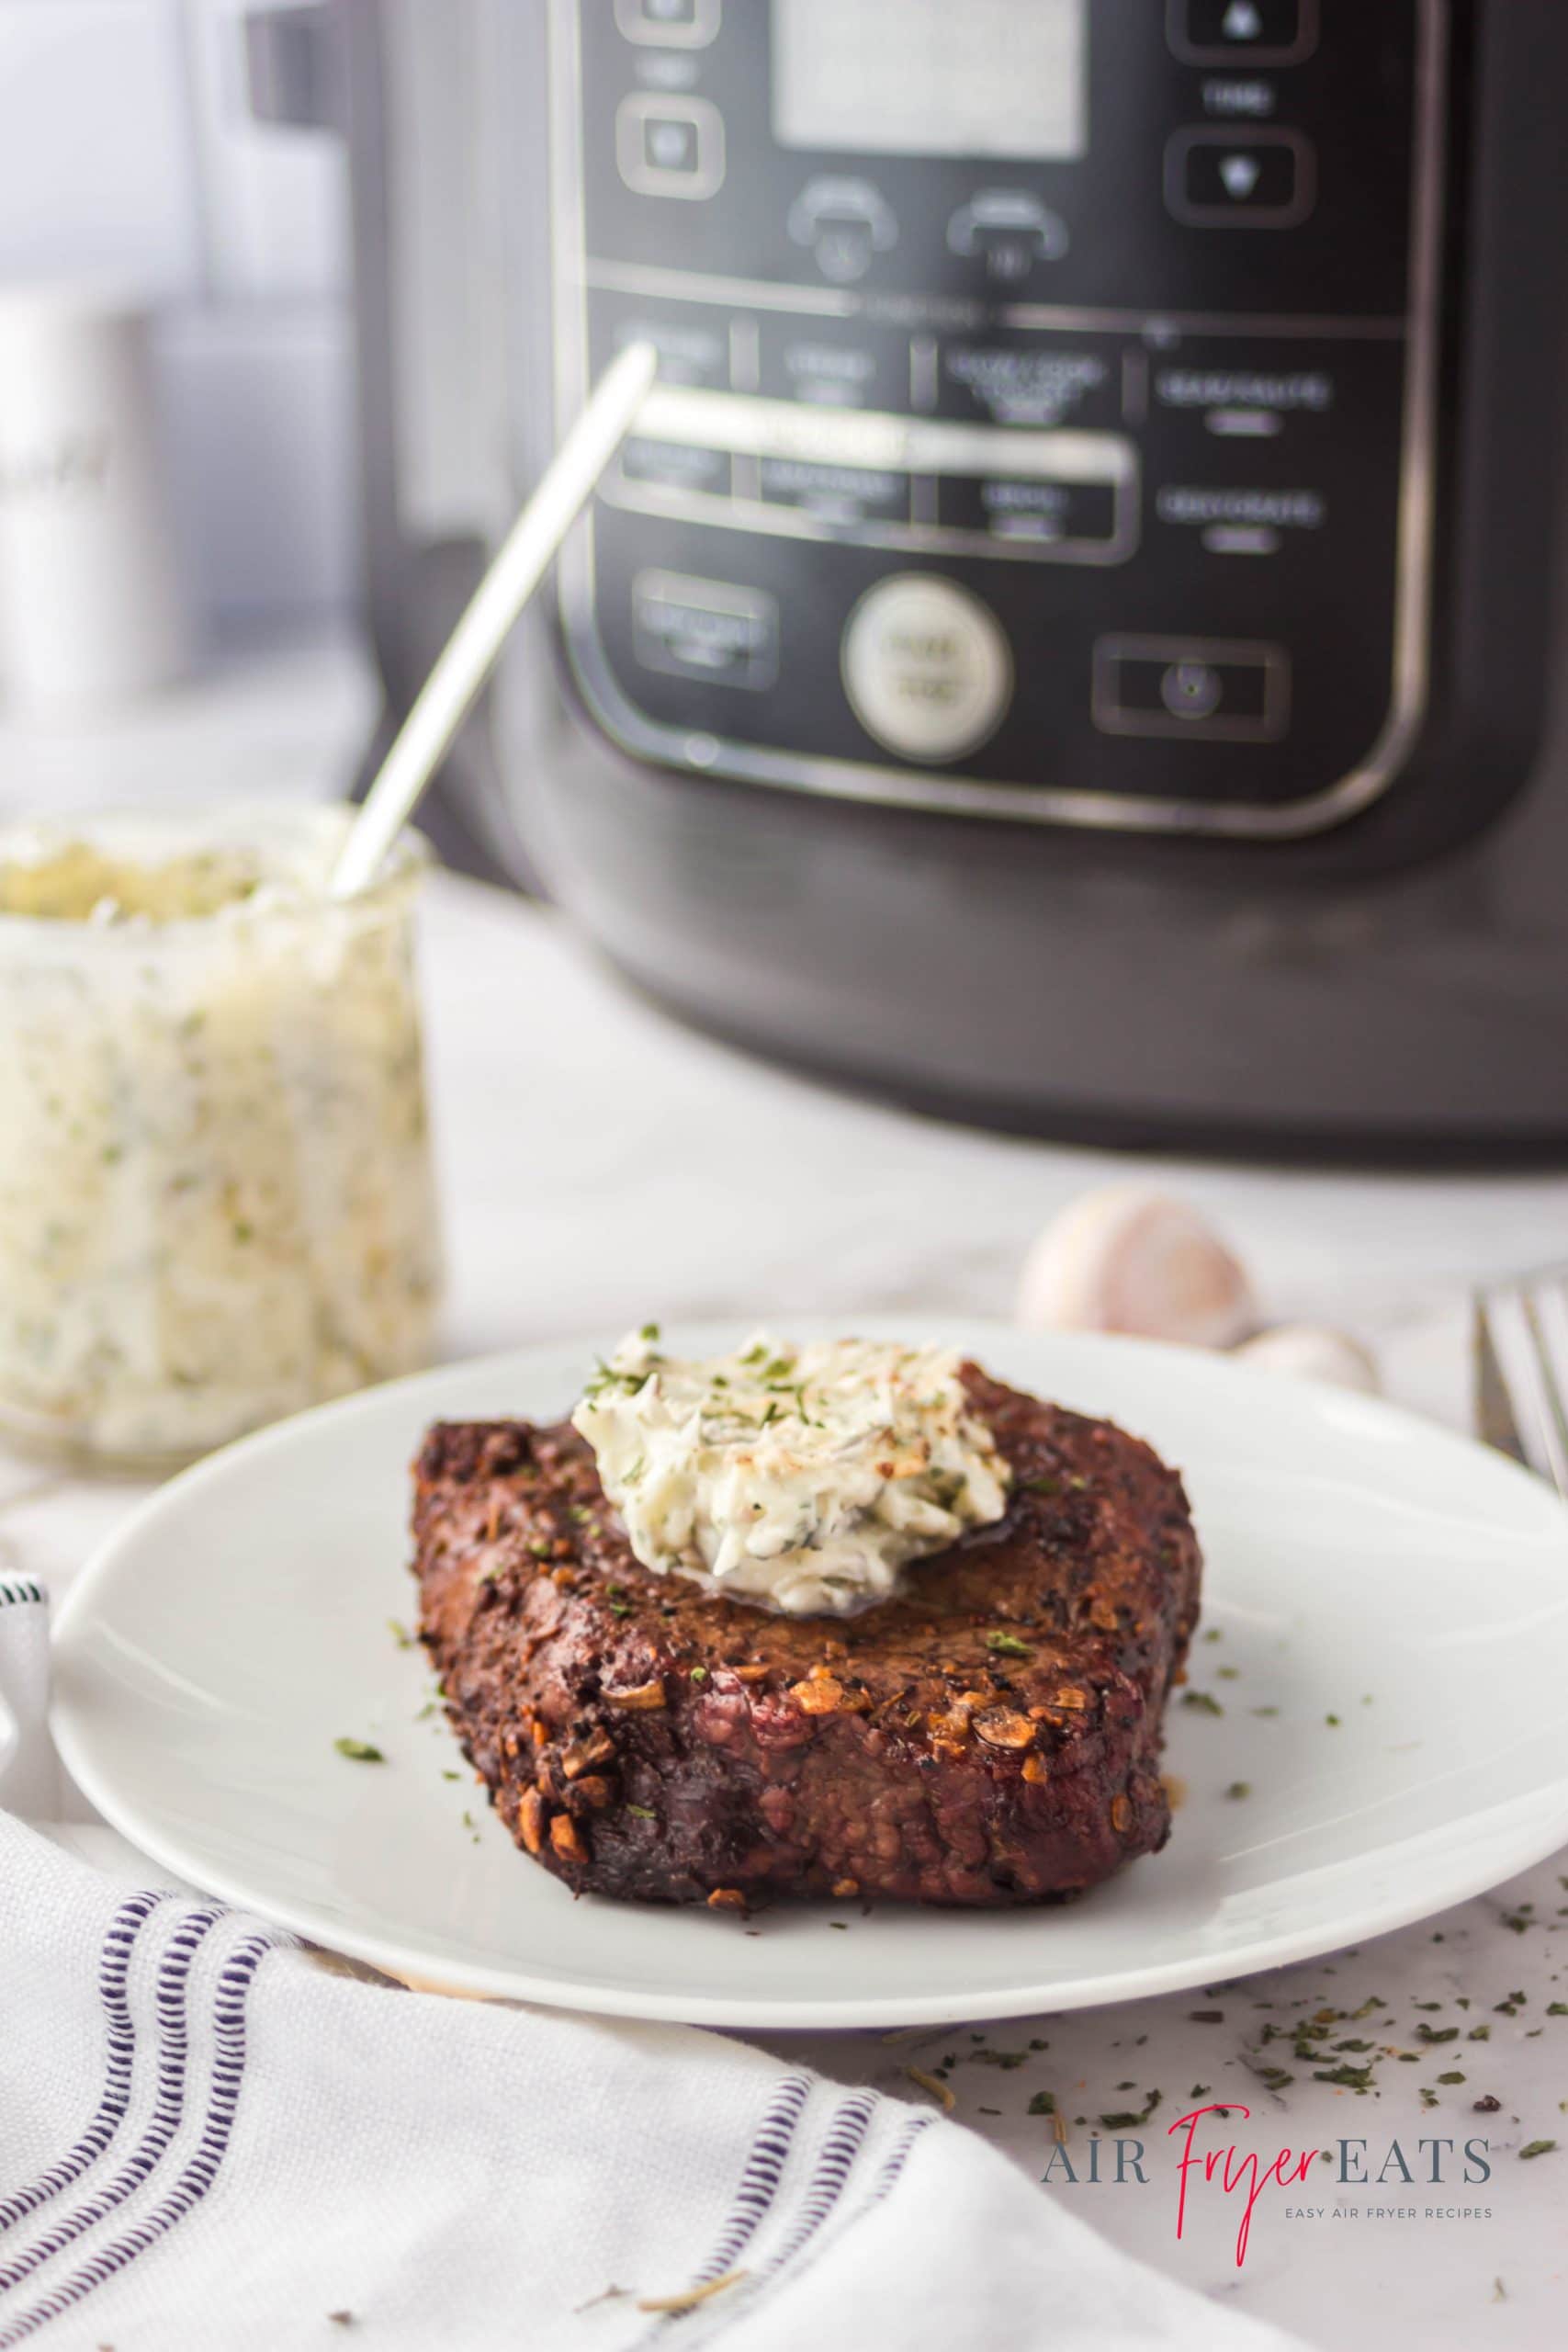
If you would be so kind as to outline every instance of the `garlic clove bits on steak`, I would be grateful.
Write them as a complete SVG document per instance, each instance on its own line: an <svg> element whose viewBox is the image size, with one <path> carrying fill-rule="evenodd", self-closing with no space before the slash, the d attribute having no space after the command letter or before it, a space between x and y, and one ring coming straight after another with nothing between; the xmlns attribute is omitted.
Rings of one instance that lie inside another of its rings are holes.
<svg viewBox="0 0 1568 2352"><path fill-rule="evenodd" d="M1233 1347L1254 1325L1257 1314L1245 1270L1201 1217L1186 1204L1148 1189L1115 1185L1084 1194L1063 1210L1042 1233L1026 1259L1017 1306L1017 1320L1026 1329L1117 1332L1215 1349Z"/></svg>

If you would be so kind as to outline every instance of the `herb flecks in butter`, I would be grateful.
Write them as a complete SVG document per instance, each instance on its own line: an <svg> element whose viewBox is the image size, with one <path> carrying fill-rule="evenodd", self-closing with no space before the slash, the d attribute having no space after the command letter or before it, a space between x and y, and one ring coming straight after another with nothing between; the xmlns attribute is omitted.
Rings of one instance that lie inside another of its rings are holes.
<svg viewBox="0 0 1568 2352"><path fill-rule="evenodd" d="M847 1614L894 1591L905 1564L945 1548L966 1532L1001 1518L1010 1475L988 1429L975 1417L953 1352L850 1339L800 1348L761 1335L732 1355L699 1362L662 1354L656 1328L646 1327L599 1365L572 1417L593 1449L605 1492L621 1513L634 1554L651 1571L686 1576L712 1590L797 1614Z"/></svg>

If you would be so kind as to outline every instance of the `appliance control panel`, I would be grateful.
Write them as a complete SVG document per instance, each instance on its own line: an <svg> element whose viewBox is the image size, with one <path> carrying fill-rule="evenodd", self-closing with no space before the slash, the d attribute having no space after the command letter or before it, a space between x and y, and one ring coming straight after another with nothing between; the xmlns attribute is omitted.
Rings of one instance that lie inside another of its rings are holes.
<svg viewBox="0 0 1568 2352"><path fill-rule="evenodd" d="M557 360L563 418L627 339L654 341L661 374L562 576L563 630L581 687L599 724L635 756L818 793L1049 821L1288 838L1341 821L1393 783L1421 729L1427 693L1449 0L550 0Z"/></svg>

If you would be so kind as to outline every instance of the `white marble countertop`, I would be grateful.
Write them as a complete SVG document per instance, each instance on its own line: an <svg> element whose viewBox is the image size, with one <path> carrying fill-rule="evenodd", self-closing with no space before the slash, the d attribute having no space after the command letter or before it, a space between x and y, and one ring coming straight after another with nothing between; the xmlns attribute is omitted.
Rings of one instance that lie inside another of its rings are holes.
<svg viewBox="0 0 1568 2352"><path fill-rule="evenodd" d="M846 2034L789 2043L831 2074L915 2095L903 2071L952 2058L957 2116L1043 2175L1055 2143L1030 2099L1048 2089L1068 2120L1067 2155L1083 2174L1100 2120L1163 2094L1145 2184L1055 2177L1053 2189L1131 2252L1325 2346L1518 2349L1562 2342L1568 2304L1568 1853L1495 1894L1352 1952L1223 1989L989 2030L943 2030L907 2041ZM447 1350L455 1355L658 1316L832 1317L877 1308L1007 1313L1022 1250L1051 1212L1083 1187L1129 1171L1125 1159L951 1128L821 1091L677 1028L615 982L556 917L474 886L438 877L428 895L425 947L432 1072L453 1278ZM1393 1394L1459 1424L1464 1421L1463 1299L1474 1281L1564 1251L1568 1176L1424 1178L1292 1172L1143 1159L1136 1168L1205 1207L1250 1265L1270 1317L1335 1320L1373 1345ZM1262 2202L1244 2269L1233 2259L1240 2196L1196 2199L1178 2245L1173 2165L1161 2129L1201 2085L1251 2105L1256 2147L1364 2142L1365 2185L1316 2184ZM133 1485L62 1481L0 1453L0 1566L39 1576L58 1594L137 1496ZM1246 2067L1261 2019L1288 2023L1325 2007L1354 2013L1374 1996L1389 2006L1341 2035L1422 2052L1416 2064L1380 2059L1371 2092L1318 2083L1278 2044L1293 2082L1273 2093ZM216 695L207 720L171 729L192 775L235 776L233 721ZM364 710L363 676L342 653L321 665L316 709L345 737ZM1435 2140L1488 2139L1490 2179L1464 2184L1456 2149L1439 2188L1418 2175ZM344 764L319 733L292 786L320 790ZM272 726L278 747L306 741L310 696ZM1418 2177L1376 2177L1396 2137ZM1527 2162L1520 2148L1543 2138L1561 2147ZM1419 2027L1458 2040L1422 2049Z"/></svg>

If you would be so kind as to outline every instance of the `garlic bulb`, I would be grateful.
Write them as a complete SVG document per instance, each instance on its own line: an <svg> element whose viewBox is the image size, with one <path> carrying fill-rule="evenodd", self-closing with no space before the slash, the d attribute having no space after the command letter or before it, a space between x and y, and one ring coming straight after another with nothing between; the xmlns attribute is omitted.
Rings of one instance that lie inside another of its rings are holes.
<svg viewBox="0 0 1568 2352"><path fill-rule="evenodd" d="M1236 1350L1237 1360L1274 1374L1320 1380L1368 1394L1378 1394L1381 1385L1376 1366L1368 1352L1348 1335L1325 1327L1290 1325L1263 1331Z"/></svg>
<svg viewBox="0 0 1568 2352"><path fill-rule="evenodd" d="M1135 1186L1114 1186L1085 1194L1061 1213L1038 1238L1024 1265L1016 1316L1024 1328L1114 1331L1213 1348L1229 1348L1252 1328L1256 1318L1249 1285L1243 1269L1199 1215L1178 1200Z"/></svg>

